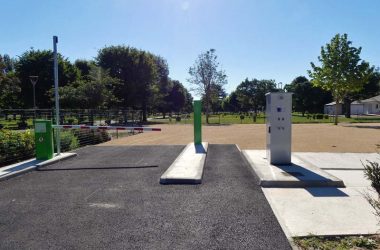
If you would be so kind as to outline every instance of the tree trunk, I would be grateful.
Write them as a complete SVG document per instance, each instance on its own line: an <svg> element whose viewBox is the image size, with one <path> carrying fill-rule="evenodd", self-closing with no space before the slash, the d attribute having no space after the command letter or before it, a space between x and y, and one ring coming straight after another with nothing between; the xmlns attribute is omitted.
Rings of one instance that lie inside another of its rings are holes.
<svg viewBox="0 0 380 250"><path fill-rule="evenodd" d="M336 100L335 109L335 114L334 125L338 125L338 112L339 108L338 110L339 102L340 101Z"/></svg>
<svg viewBox="0 0 380 250"><path fill-rule="evenodd" d="M142 109L143 115L143 122L147 122L147 107L146 100L144 100L142 106L143 111Z"/></svg>
<svg viewBox="0 0 380 250"><path fill-rule="evenodd" d="M163 112L163 119L167 118L166 117L166 112Z"/></svg>
<svg viewBox="0 0 380 250"><path fill-rule="evenodd" d="M347 118L351 118L351 100L349 98L345 98L344 100L345 116Z"/></svg>

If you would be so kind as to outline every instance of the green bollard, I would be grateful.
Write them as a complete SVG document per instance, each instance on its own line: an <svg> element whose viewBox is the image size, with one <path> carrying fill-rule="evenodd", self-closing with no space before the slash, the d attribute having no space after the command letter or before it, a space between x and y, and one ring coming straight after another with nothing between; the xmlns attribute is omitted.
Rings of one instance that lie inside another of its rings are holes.
<svg viewBox="0 0 380 250"><path fill-rule="evenodd" d="M36 159L39 160L47 160L53 158L54 151L53 146L52 124L52 122L48 120L35 120L34 124L35 140Z"/></svg>
<svg viewBox="0 0 380 250"><path fill-rule="evenodd" d="M194 144L202 144L202 139L201 115L201 101L198 100L193 102L194 118Z"/></svg>

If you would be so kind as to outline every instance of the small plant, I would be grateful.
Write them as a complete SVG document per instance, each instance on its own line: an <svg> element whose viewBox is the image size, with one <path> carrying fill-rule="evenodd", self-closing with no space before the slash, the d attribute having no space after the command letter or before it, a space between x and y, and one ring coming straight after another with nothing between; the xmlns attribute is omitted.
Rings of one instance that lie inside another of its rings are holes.
<svg viewBox="0 0 380 250"><path fill-rule="evenodd" d="M78 120L72 117L68 118L67 119L67 123L71 125L73 124L77 124L78 122Z"/></svg>
<svg viewBox="0 0 380 250"><path fill-rule="evenodd" d="M181 121L181 117L179 116L176 117L176 122L180 122Z"/></svg>
<svg viewBox="0 0 380 250"><path fill-rule="evenodd" d="M241 123L241 125L245 117L242 113L240 116Z"/></svg>
<svg viewBox="0 0 380 250"><path fill-rule="evenodd" d="M323 114L316 114L316 119L323 119Z"/></svg>
<svg viewBox="0 0 380 250"><path fill-rule="evenodd" d="M354 236L342 237L319 237L311 235L307 237L298 237L294 238L295 244L301 249L307 250L324 249L322 250L335 249L347 250L354 249L376 249L377 245L378 245L376 241L373 237Z"/></svg>
<svg viewBox="0 0 380 250"><path fill-rule="evenodd" d="M63 131L60 133L61 145L61 149L63 152L72 150L79 147L79 142L77 137L70 131Z"/></svg>
<svg viewBox="0 0 380 250"><path fill-rule="evenodd" d="M325 114L324 117L324 119L329 119L329 118L328 114Z"/></svg>
<svg viewBox="0 0 380 250"><path fill-rule="evenodd" d="M367 159L366 164L362 163L364 167L364 176L371 182L371 186L377 193L377 199L372 197L369 193L365 193L364 195L367 200L374 209L375 210L375 214L378 218L380 221L380 165L378 162L368 161Z"/></svg>

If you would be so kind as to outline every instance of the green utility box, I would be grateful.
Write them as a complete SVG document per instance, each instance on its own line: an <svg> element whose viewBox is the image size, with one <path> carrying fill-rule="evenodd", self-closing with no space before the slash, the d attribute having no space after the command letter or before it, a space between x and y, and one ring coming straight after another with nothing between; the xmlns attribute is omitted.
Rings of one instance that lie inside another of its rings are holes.
<svg viewBox="0 0 380 250"><path fill-rule="evenodd" d="M49 120L35 120L34 124L35 130L34 128L35 134L35 139L36 159L39 160L45 160L53 158L54 151L53 142L52 122Z"/></svg>

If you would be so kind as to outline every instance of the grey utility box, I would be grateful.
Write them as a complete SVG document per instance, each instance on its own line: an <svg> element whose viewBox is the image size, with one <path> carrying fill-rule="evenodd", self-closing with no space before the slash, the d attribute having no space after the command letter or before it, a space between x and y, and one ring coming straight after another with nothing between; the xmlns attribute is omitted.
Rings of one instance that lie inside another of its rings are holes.
<svg viewBox="0 0 380 250"><path fill-rule="evenodd" d="M267 144L267 158L270 164L279 165L285 165L291 163L291 123L292 101L292 93L278 92L273 93L266 93L266 122Z"/></svg>

